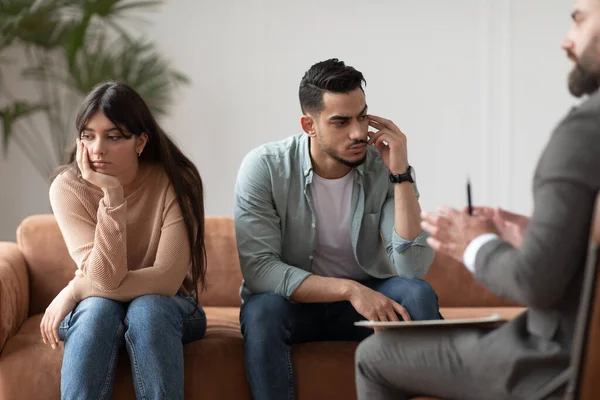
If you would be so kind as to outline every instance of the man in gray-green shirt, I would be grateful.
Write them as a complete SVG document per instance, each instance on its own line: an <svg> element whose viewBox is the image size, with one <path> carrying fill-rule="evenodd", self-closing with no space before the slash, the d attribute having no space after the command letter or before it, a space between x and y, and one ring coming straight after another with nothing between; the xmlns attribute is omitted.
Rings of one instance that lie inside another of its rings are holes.
<svg viewBox="0 0 600 400"><path fill-rule="evenodd" d="M439 315L437 296L429 284L421 279L433 261L433 250L425 244L427 236L420 228L420 209L414 171L408 162L406 137L393 122L367 113L363 74L335 58L312 65L300 82L299 97L302 110L301 125L304 133L254 149L245 157L238 175L235 191L235 225L238 249L244 281L240 292L244 301L240 317L245 343L247 376L255 400L295 398L295 384L290 345L310 341L337 340L363 340L371 330L353 326L354 322L363 319L379 321L437 319Z"/></svg>

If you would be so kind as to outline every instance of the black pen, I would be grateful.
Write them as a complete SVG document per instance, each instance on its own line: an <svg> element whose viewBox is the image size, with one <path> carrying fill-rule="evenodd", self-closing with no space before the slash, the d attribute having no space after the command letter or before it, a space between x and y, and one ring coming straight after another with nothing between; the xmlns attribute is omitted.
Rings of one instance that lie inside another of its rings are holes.
<svg viewBox="0 0 600 400"><path fill-rule="evenodd" d="M472 215L473 209L472 205L471 192L471 187L470 180L471 179L467 178L467 193L468 211L469 215Z"/></svg>

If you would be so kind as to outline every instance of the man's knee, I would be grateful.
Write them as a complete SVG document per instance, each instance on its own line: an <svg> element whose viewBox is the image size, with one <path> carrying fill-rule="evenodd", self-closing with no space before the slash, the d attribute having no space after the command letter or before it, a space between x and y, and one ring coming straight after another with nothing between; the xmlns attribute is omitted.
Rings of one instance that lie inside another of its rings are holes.
<svg viewBox="0 0 600 400"><path fill-rule="evenodd" d="M416 320L439 319L438 297L435 291L429 283L424 280L418 279L405 279L402 283L397 285L397 290L393 290L391 298L395 301L403 305L408 311L412 319ZM391 278L399 281L400 278Z"/></svg>
<svg viewBox="0 0 600 400"><path fill-rule="evenodd" d="M410 281L410 284L407 289L407 294L410 299L415 302L422 303L434 303L437 305L438 298L436 293L433 288L429 283L424 280L418 279L414 279Z"/></svg>
<svg viewBox="0 0 600 400"><path fill-rule="evenodd" d="M254 295L244 304L241 310L240 318L242 333L247 341L249 336L256 337L266 337L276 335L280 335L284 330L289 322L291 307L291 302L278 294L267 293Z"/></svg>

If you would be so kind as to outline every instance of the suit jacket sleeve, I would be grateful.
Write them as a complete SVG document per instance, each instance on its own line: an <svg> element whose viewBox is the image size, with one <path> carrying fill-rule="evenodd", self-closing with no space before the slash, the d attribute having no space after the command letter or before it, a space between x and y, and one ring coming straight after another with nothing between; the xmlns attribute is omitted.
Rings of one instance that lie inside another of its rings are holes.
<svg viewBox="0 0 600 400"><path fill-rule="evenodd" d="M530 307L549 308L561 300L572 278L585 262L590 228L596 195L600 185L600 145L599 100L592 98L578 109L574 110L558 125L539 162L533 189L535 209L520 249L502 240L493 240L482 247L476 255L476 277L488 288L496 294Z"/></svg>

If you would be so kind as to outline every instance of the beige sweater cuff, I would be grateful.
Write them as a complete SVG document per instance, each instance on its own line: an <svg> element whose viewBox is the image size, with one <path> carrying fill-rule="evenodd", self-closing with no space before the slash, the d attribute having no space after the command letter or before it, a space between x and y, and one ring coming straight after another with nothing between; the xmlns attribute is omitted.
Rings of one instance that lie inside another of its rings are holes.
<svg viewBox="0 0 600 400"><path fill-rule="evenodd" d="M91 291L91 281L85 277L76 277L70 281L69 285L71 288L72 298L77 302L79 302L90 295Z"/></svg>
<svg viewBox="0 0 600 400"><path fill-rule="evenodd" d="M104 193L104 201L107 208L112 208L116 207L120 205L124 202L124 191L122 186L114 186L116 187L104 188L102 189Z"/></svg>

